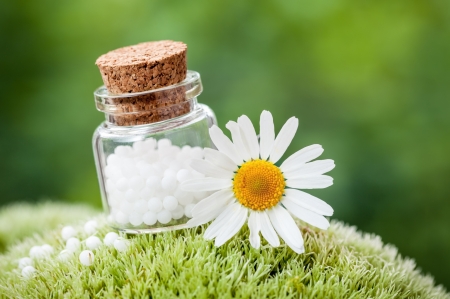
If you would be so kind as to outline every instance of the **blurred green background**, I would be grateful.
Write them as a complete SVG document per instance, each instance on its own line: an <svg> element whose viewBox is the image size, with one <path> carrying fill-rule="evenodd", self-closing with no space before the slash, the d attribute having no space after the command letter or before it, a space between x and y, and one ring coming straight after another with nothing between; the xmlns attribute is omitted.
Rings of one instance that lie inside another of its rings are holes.
<svg viewBox="0 0 450 299"><path fill-rule="evenodd" d="M23 200L38 201L44 198L52 198L101 206L91 144L91 135L105 117L94 108L93 91L103 83L94 63L97 57L113 49L145 41L168 39L183 41L189 45L188 66L202 75L204 92L198 99L214 108L222 127L229 120L247 113L255 123L263 109L272 110L278 131L287 118L294 115L300 119L299 130L289 152L314 143L323 144L325 151L323 158L335 159L337 167L330 174L336 179L333 187L312 192L331 204L335 210L334 217L381 236L383 241L395 244L403 255L413 257L424 271L433 274L438 282L450 288L450 156L450 2L441 0L365 1L328 0L318 1L174 1L118 0L39 1L17 0L0 3L0 78L1 98L0 121L0 205Z"/></svg>

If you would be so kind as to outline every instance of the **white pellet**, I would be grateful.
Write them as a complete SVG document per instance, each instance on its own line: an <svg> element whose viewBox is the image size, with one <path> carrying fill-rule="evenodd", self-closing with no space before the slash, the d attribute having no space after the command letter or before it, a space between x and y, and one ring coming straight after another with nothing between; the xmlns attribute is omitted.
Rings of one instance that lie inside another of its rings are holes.
<svg viewBox="0 0 450 299"><path fill-rule="evenodd" d="M150 164L146 162L145 161L145 165L144 163L142 164L138 167L139 171L139 173L143 178L147 178L153 175L154 175L154 169L151 164Z"/></svg>
<svg viewBox="0 0 450 299"><path fill-rule="evenodd" d="M51 255L54 251L53 247L52 246L48 244L45 244L41 246L41 248L45 253L47 256Z"/></svg>
<svg viewBox="0 0 450 299"><path fill-rule="evenodd" d="M132 153L132 148L129 146L124 146L120 145L122 146L117 146L114 151L114 153L120 157L127 157L131 155Z"/></svg>
<svg viewBox="0 0 450 299"><path fill-rule="evenodd" d="M113 179L117 179L121 177L122 175L122 173L120 167L117 165L111 164L113 165L107 165L105 168L105 174L107 178Z"/></svg>
<svg viewBox="0 0 450 299"><path fill-rule="evenodd" d="M98 225L97 221L93 220L90 220L86 222L84 226L84 231L88 234L94 234L97 230Z"/></svg>
<svg viewBox="0 0 450 299"><path fill-rule="evenodd" d="M190 204L186 205L186 206L184 210L186 217L191 218L192 218L192 209L194 208L195 204Z"/></svg>
<svg viewBox="0 0 450 299"><path fill-rule="evenodd" d="M134 176L139 173L139 172L138 168L134 165L134 161L127 164L122 165L122 172L125 177L130 178Z"/></svg>
<svg viewBox="0 0 450 299"><path fill-rule="evenodd" d="M141 214L137 212L132 212L129 216L129 222L134 226L138 226L142 224L143 223L142 214Z"/></svg>
<svg viewBox="0 0 450 299"><path fill-rule="evenodd" d="M95 257L93 252L89 250L85 250L81 252L79 256L79 261L85 266L90 266L92 265L94 261L94 257Z"/></svg>
<svg viewBox="0 0 450 299"><path fill-rule="evenodd" d="M178 205L171 213L172 213L172 218L176 220L177 220L183 217L184 215L184 208L182 206Z"/></svg>
<svg viewBox="0 0 450 299"><path fill-rule="evenodd" d="M81 245L80 240L77 238L71 237L73 238L68 239L66 243L66 249L70 251L75 252L79 250Z"/></svg>
<svg viewBox="0 0 450 299"><path fill-rule="evenodd" d="M120 236L116 233L114 232L110 232L106 234L104 238L104 244L108 246L110 246L114 245L114 241Z"/></svg>
<svg viewBox="0 0 450 299"><path fill-rule="evenodd" d="M128 246L128 241L124 239L119 237L119 238L114 241L114 246L116 250L122 252L127 250Z"/></svg>
<svg viewBox="0 0 450 299"><path fill-rule="evenodd" d="M118 155L114 154L111 154L107 157L106 162L107 160L107 165L118 165L120 162L120 157Z"/></svg>
<svg viewBox="0 0 450 299"><path fill-rule="evenodd" d="M163 139L161 139L157 141L157 145L159 150L167 148L171 146L172 144L170 140L165 138Z"/></svg>
<svg viewBox="0 0 450 299"><path fill-rule="evenodd" d="M165 224L169 223L172 217L172 215L170 211L166 210L161 210L157 215L157 219L161 224Z"/></svg>
<svg viewBox="0 0 450 299"><path fill-rule="evenodd" d="M157 215L156 213L151 211L147 211L143 216L143 222L147 225L154 225L157 221Z"/></svg>
<svg viewBox="0 0 450 299"><path fill-rule="evenodd" d="M147 149L147 147L144 141L137 141L133 143L132 147L135 154L140 154L144 153Z"/></svg>
<svg viewBox="0 0 450 299"><path fill-rule="evenodd" d="M178 204L178 200L173 196L167 196L163 199L163 203L164 209L165 209L169 211L173 211L177 208Z"/></svg>
<svg viewBox="0 0 450 299"><path fill-rule="evenodd" d="M199 159L203 159L203 149L197 146L198 147L193 147L191 150L190 154L192 158Z"/></svg>
<svg viewBox="0 0 450 299"><path fill-rule="evenodd" d="M152 197L148 202L148 210L156 213L160 212L162 210L163 206L161 199L156 197Z"/></svg>
<svg viewBox="0 0 450 299"><path fill-rule="evenodd" d="M70 238L75 236L76 234L76 230L71 226L64 226L61 231L61 235L64 240L68 240Z"/></svg>
<svg viewBox="0 0 450 299"><path fill-rule="evenodd" d="M94 250L101 246L102 245L102 241L96 236L91 236L86 239L86 245L89 249Z"/></svg>
<svg viewBox="0 0 450 299"><path fill-rule="evenodd" d="M164 177L169 176L175 177L177 175L177 171L171 168L169 168L165 170L164 173Z"/></svg>
<svg viewBox="0 0 450 299"><path fill-rule="evenodd" d="M147 150L151 150L155 149L157 142L154 138L149 138L144 141L144 145L145 145Z"/></svg>
<svg viewBox="0 0 450 299"><path fill-rule="evenodd" d="M24 257L19 260L18 265L19 269L21 269L21 270L27 266L33 266L33 261L32 259L28 257Z"/></svg>
<svg viewBox="0 0 450 299"><path fill-rule="evenodd" d="M123 201L120 205L118 213L122 212L123 213L128 215L129 214L133 211L134 207L134 203L129 202L127 201Z"/></svg>
<svg viewBox="0 0 450 299"><path fill-rule="evenodd" d="M28 279L32 277L36 270L33 266L27 266L23 268L21 273L24 278Z"/></svg>
<svg viewBox="0 0 450 299"><path fill-rule="evenodd" d="M187 145L184 145L181 149L181 153L185 154L189 154L190 156L191 146Z"/></svg>
<svg viewBox="0 0 450 299"><path fill-rule="evenodd" d="M194 198L193 193L184 191L179 188L174 192L174 197L178 200L179 204L186 206L187 205L193 202Z"/></svg>
<svg viewBox="0 0 450 299"><path fill-rule="evenodd" d="M126 177L120 177L116 182L116 189L122 192L123 192L127 191L128 187L128 179L124 178Z"/></svg>
<svg viewBox="0 0 450 299"><path fill-rule="evenodd" d="M138 192L145 186L145 181L143 177L139 176L133 176L133 177L129 179L129 183L128 183L130 188L133 189Z"/></svg>
<svg viewBox="0 0 450 299"><path fill-rule="evenodd" d="M143 214L148 211L148 204L147 200L141 199L138 200L138 201L134 203L134 206L133 211L138 213Z"/></svg>
<svg viewBox="0 0 450 299"><path fill-rule="evenodd" d="M177 180L175 176L173 175L167 175L169 176L164 176L162 180L161 181L161 185L164 190L171 191L176 189L177 185Z"/></svg>
<svg viewBox="0 0 450 299"><path fill-rule="evenodd" d="M161 187L161 181L160 177L153 175L148 178L146 182L146 186L152 189L153 190L159 190Z"/></svg>
<svg viewBox="0 0 450 299"><path fill-rule="evenodd" d="M159 161L160 157L159 153L157 151L153 150L152 150L150 151L149 151L143 156L144 160L151 164L156 162Z"/></svg>
<svg viewBox="0 0 450 299"><path fill-rule="evenodd" d="M125 193L125 198L128 202L132 203L137 201L139 198L139 194L136 190L132 189L128 189Z"/></svg>
<svg viewBox="0 0 450 299"><path fill-rule="evenodd" d="M41 246L34 246L30 249L29 253L30 257L36 259L40 259L45 258L47 254L46 253L44 249L43 250Z"/></svg>
<svg viewBox="0 0 450 299"><path fill-rule="evenodd" d="M73 256L73 252L68 250L63 250L59 253L58 257L58 261L59 260L63 262L66 262L67 261Z"/></svg>
<svg viewBox="0 0 450 299"><path fill-rule="evenodd" d="M120 224L127 224L128 222L128 216L124 213L122 211L118 211L115 216L115 221Z"/></svg>
<svg viewBox="0 0 450 299"><path fill-rule="evenodd" d="M150 188L147 186L145 187L140 191L139 196L142 199L147 200L151 198L154 193L154 191Z"/></svg>
<svg viewBox="0 0 450 299"><path fill-rule="evenodd" d="M177 176L177 179L180 183L186 180L190 179L191 173L188 169L180 169L177 173L176 178Z"/></svg>

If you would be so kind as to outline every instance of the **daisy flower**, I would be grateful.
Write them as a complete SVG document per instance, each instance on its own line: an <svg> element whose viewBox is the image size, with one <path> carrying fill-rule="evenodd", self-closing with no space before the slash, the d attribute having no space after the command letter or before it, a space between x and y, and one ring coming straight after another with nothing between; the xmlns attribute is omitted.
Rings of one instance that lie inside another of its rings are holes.
<svg viewBox="0 0 450 299"><path fill-rule="evenodd" d="M325 216L330 216L334 213L332 207L323 201L297 189L310 189L325 188L333 184L333 179L323 174L333 169L335 165L333 160L320 160L309 162L323 154L323 148L319 145L311 145L296 152L286 159L280 166L276 165L292 141L298 126L298 119L294 117L288 119L275 139L273 118L271 112L263 111L260 118L260 136L259 141L253 125L249 118L244 115L238 118L237 122L229 121L226 126L231 133L232 141L216 126L210 127L210 136L217 149L204 148L205 160L194 159L190 167L206 176L183 182L182 187L185 191L216 191L200 202L192 209L192 219L187 223L191 228L214 220L205 232L204 237L208 239L215 239L215 246L221 246L238 232L248 219L250 234L249 239L252 247L259 248L261 243L260 232L270 245L276 247L280 245L279 235L288 246L298 253L304 253L304 245L300 230L290 214L320 229L328 229L329 223Z"/></svg>

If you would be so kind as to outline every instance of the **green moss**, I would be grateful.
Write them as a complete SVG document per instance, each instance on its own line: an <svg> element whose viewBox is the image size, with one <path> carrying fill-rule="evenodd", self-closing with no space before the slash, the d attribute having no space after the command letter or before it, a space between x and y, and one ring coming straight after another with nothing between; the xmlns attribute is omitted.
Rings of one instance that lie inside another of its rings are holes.
<svg viewBox="0 0 450 299"><path fill-rule="evenodd" d="M130 246L126 252L117 252L114 248L103 246L96 250L94 264L88 268L78 263L78 254L66 263L59 262L55 257L64 245L58 229L46 231L40 235L35 235L8 248L7 252L0 256L0 293L2 298L122 298L169 298L177 296L184 298L232 298L388 298L450 298L443 288L435 286L431 277L421 275L412 260L400 257L393 246L383 245L379 237L357 232L355 228L347 226L339 222L333 222L328 231L318 231L302 224L306 253L299 256L283 244L278 248L272 248L264 242L260 250L252 249L248 241L248 232L246 228L220 248L214 247L213 242L202 239L204 227L151 235L129 236ZM48 243L56 249L54 256L47 260L36 261L36 274L31 279L23 279L17 267L17 260L28 255L30 247ZM100 225L98 236L102 237L111 229L106 225L103 216L97 218ZM87 236L82 229L83 221L73 226L79 231L79 237L84 240Z"/></svg>
<svg viewBox="0 0 450 299"><path fill-rule="evenodd" d="M68 223L93 216L99 212L88 205L72 204L47 201L36 204L25 203L18 203L7 206L0 209L0 252L3 252L9 245L35 233L54 228L63 223Z"/></svg>

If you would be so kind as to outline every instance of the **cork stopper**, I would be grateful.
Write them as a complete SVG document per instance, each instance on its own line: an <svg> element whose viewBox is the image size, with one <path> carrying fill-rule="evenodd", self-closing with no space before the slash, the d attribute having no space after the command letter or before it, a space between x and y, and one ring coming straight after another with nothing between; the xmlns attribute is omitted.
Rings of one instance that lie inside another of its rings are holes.
<svg viewBox="0 0 450 299"><path fill-rule="evenodd" d="M104 104L115 106L114 112L107 115L108 120L116 125L127 126L152 123L183 115L191 111L192 103L186 99L186 85L175 86L186 78L187 71L186 58L187 47L183 42L167 41L148 42L113 50L99 57L96 62L99 69L105 86L109 94L119 96L115 97L108 97ZM145 92L150 91L157 91L162 88L161 92ZM175 88L167 88L173 86Z"/></svg>

